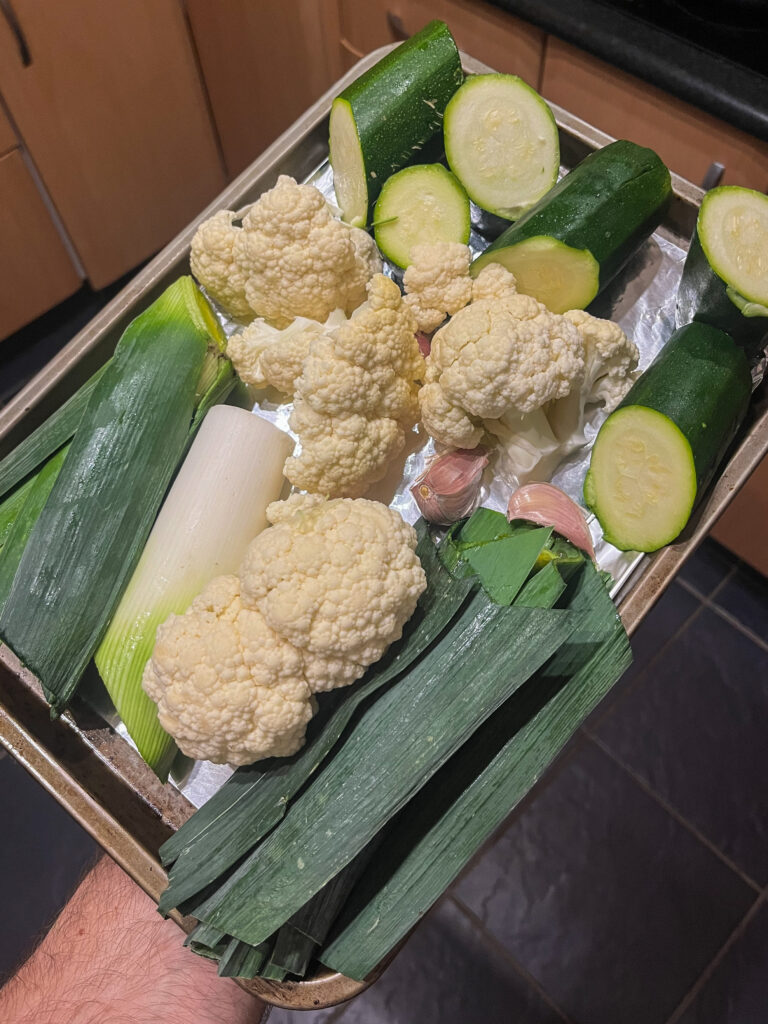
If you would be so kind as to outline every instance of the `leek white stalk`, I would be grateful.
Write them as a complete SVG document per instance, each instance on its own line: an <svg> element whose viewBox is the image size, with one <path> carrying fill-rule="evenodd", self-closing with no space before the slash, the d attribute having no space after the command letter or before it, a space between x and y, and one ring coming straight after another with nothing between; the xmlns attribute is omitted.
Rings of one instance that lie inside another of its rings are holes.
<svg viewBox="0 0 768 1024"><path fill-rule="evenodd" d="M156 706L144 692L141 684L143 669L153 650L157 627L172 613L182 614L205 585L216 576L236 572L250 542L267 525L266 506L280 497L284 481L282 468L294 445L289 436L267 421L236 407L218 406L209 410L160 512L140 560L95 657L97 667L116 708L143 758L164 781L175 752L175 744L158 723Z"/></svg>

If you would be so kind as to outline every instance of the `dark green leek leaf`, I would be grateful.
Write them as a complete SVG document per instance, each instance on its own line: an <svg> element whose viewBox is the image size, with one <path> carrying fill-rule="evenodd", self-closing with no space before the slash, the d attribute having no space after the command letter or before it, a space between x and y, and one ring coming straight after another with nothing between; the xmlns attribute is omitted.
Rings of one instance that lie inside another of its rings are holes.
<svg viewBox="0 0 768 1024"><path fill-rule="evenodd" d="M5 544L8 536L26 500L27 496L34 486L37 478L36 475L29 478L22 484L16 487L0 504L0 552Z"/></svg>
<svg viewBox="0 0 768 1024"><path fill-rule="evenodd" d="M576 622L568 611L498 607L481 592L465 607L450 632L395 685L388 689L355 721L345 741L312 784L289 807L285 818L219 889L196 910L196 916L253 945L267 938L354 858L505 699L527 679L567 640Z"/></svg>
<svg viewBox="0 0 768 1024"><path fill-rule="evenodd" d="M471 582L456 583L440 566L433 541L422 520L417 526L419 537L417 551L427 577L427 588L420 598L416 611L404 628L402 639L353 687L332 694L328 714L321 710L309 726L305 747L291 758L267 761L239 769L227 782L159 851L164 864L177 861L170 873L169 885L159 901L163 913L188 900L218 878L254 846L282 818L291 799L311 776L333 748L360 705L406 670L448 626L465 600L472 586Z"/></svg>
<svg viewBox="0 0 768 1024"><path fill-rule="evenodd" d="M629 643L603 582L591 563L586 563L570 596L569 606L579 622L571 637L538 674L517 691L454 756L391 824L369 867L347 903L330 941L320 954L322 963L351 977L362 980L409 931L542 774L582 722L632 661Z"/></svg>
<svg viewBox="0 0 768 1024"><path fill-rule="evenodd" d="M514 535L502 537L493 542L468 548L465 557L479 578L482 585L495 603L503 606L510 605L525 582L552 533L552 528L537 528Z"/></svg>
<svg viewBox="0 0 768 1024"><path fill-rule="evenodd" d="M557 564L551 561L531 577L525 584L516 597L514 602L516 607L529 607L550 608L555 606L558 600L566 588L566 583L560 573Z"/></svg>
<svg viewBox="0 0 768 1024"><path fill-rule="evenodd" d="M218 974L222 977L242 978L249 979L256 977L268 960L272 943L266 942L254 947L235 939L230 939L229 943L219 960Z"/></svg>

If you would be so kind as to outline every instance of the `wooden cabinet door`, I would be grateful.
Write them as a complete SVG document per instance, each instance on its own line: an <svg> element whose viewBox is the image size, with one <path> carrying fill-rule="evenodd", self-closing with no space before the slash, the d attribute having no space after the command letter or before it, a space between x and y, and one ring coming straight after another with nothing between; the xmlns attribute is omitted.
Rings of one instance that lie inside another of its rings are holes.
<svg viewBox="0 0 768 1024"><path fill-rule="evenodd" d="M81 279L56 229L19 149L15 149L0 158L0 339L5 337L75 292L81 284Z"/></svg>
<svg viewBox="0 0 768 1024"><path fill-rule="evenodd" d="M545 97L615 137L626 138L655 149L670 168L697 184L701 184L711 163L718 162L726 167L723 184L745 185L765 192L768 188L768 144L758 140L688 104L644 82L550 36L547 44L541 90Z"/></svg>
<svg viewBox="0 0 768 1024"><path fill-rule="evenodd" d="M228 170L232 176L239 173L250 163L342 74L337 0L201 0L185 0Z"/></svg>
<svg viewBox="0 0 768 1024"><path fill-rule="evenodd" d="M545 34L540 30L479 0L378 0L364 4L357 0L341 0L341 27L343 44L352 59L388 43L397 42L418 31L432 19L439 18L448 24L460 49L497 70L519 75L537 89L542 63Z"/></svg>
<svg viewBox="0 0 768 1024"><path fill-rule="evenodd" d="M94 287L106 285L163 246L225 185L225 176L189 36L179 0L14 0L14 9L28 45L32 63L24 67L15 40L5 20L0 17L0 90Z"/></svg>
<svg viewBox="0 0 768 1024"><path fill-rule="evenodd" d="M0 105L0 157L19 145L19 141L16 137L11 124L3 110L2 105Z"/></svg>
<svg viewBox="0 0 768 1024"><path fill-rule="evenodd" d="M768 534L765 527L768 522L768 455L761 462L710 532L714 538L768 578Z"/></svg>

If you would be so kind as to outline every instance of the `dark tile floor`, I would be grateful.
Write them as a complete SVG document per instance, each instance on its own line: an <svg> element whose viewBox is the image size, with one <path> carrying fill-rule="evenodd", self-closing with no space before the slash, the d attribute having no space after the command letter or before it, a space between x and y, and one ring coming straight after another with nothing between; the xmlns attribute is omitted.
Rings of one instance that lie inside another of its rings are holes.
<svg viewBox="0 0 768 1024"><path fill-rule="evenodd" d="M764 780L768 711L768 584L708 540L647 618L634 639L635 664L593 715L564 757L423 923L379 982L351 1004L306 1015L274 1010L269 1024L433 1024L558 1024L766 1024L768 1016L768 804ZM0 901L6 925L0 932L0 979L30 952L40 932L58 911L97 852L94 843L11 758L0 758L0 821L6 823L0 849ZM0 402L7 399L42 360L49 358L109 296L83 292L68 305L68 326L38 324L0 347Z"/></svg>

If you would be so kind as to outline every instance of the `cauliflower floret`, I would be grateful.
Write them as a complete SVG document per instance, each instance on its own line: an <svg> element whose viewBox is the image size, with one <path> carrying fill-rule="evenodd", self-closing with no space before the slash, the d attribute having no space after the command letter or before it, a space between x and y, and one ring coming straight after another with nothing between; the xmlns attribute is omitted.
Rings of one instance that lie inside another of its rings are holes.
<svg viewBox="0 0 768 1024"><path fill-rule="evenodd" d="M270 626L300 649L322 659L340 659L353 665L349 669L357 678L400 634L427 582L415 551L416 533L399 514L381 503L362 499L336 499L304 508L258 535L251 544L240 569L243 603L260 611Z"/></svg>
<svg viewBox="0 0 768 1024"><path fill-rule="evenodd" d="M301 653L272 629L258 609L242 607L239 578L233 575L215 578L194 601L184 615L172 615L158 629L154 651L144 670L143 685L146 692L157 704L160 723L175 738L183 752L192 757L236 765L247 764L261 758L290 755L302 746L306 725L314 713L312 691L304 675Z"/></svg>
<svg viewBox="0 0 768 1024"><path fill-rule="evenodd" d="M582 309L567 311L564 316L576 326L584 342L586 367L584 386L587 404L601 403L607 412L613 411L630 388L635 379L639 356L638 348L614 321L596 318Z"/></svg>
<svg viewBox="0 0 768 1024"><path fill-rule="evenodd" d="M275 328L262 318L257 318L242 331L235 334L228 340L227 353L238 375L243 382L255 388L262 388L271 385L287 395L292 395L295 389L295 383L300 375L312 341L346 320L343 310L334 310L323 324L305 317L298 317L288 326L282 329Z"/></svg>
<svg viewBox="0 0 768 1024"><path fill-rule="evenodd" d="M471 254L469 247L460 243L448 242L415 245L411 251L411 263L405 271L403 282L406 294L404 301L415 314L418 330L431 334L445 319L447 315L453 315L469 303L472 297L472 280L469 274Z"/></svg>
<svg viewBox="0 0 768 1024"><path fill-rule="evenodd" d="M285 476L298 488L331 497L357 497L385 475L390 461L404 449L406 434L419 418L418 381L424 378L425 366L415 335L415 322L395 283L382 275L376 275L369 284L369 300L342 326L312 342L296 387L294 407L290 422L301 443L301 452L285 461Z"/></svg>
<svg viewBox="0 0 768 1024"><path fill-rule="evenodd" d="M248 320L254 315L245 295L246 274L235 259L234 246L239 230L234 224L237 214L226 209L218 212L199 226L191 243L190 265L193 274L219 304L234 317Z"/></svg>
<svg viewBox="0 0 768 1024"><path fill-rule="evenodd" d="M517 292L516 280L513 274L500 263L492 262L480 270L472 285L472 302L482 299L502 299L508 294Z"/></svg>
<svg viewBox="0 0 768 1024"><path fill-rule="evenodd" d="M568 393L584 376L583 344L578 331L568 320L550 312L532 297L508 291L501 298L479 299L455 315L433 338L430 360L440 369L439 385L452 405L459 406L473 417L497 419L511 407L521 412L528 412Z"/></svg>
<svg viewBox="0 0 768 1024"><path fill-rule="evenodd" d="M453 404L448 398L438 382L431 382L424 385L419 393L419 399L422 422L431 436L452 447L464 449L475 448L480 442L485 432L482 423L469 416L461 406Z"/></svg>
<svg viewBox="0 0 768 1024"><path fill-rule="evenodd" d="M223 210L201 226L193 239L191 262L193 273L216 301L235 316L249 318L256 314L281 329L300 316L323 322L334 309L341 308L348 314L364 301L367 281L382 268L374 242L364 231L337 220L322 194L314 186L299 184L289 176L281 175L274 188L264 193L247 211L240 227L233 225L237 215Z"/></svg>
<svg viewBox="0 0 768 1024"><path fill-rule="evenodd" d="M258 535L249 548L237 575L222 576L210 582L184 615L171 615L158 629L154 651L144 670L143 688L157 704L160 722L189 756L240 765L267 757L291 755L303 745L306 726L316 709L313 694L353 683L400 635L427 583L417 555L415 531L395 512L377 502L347 499L327 502L314 496L298 495L269 507L269 516L276 525Z"/></svg>

